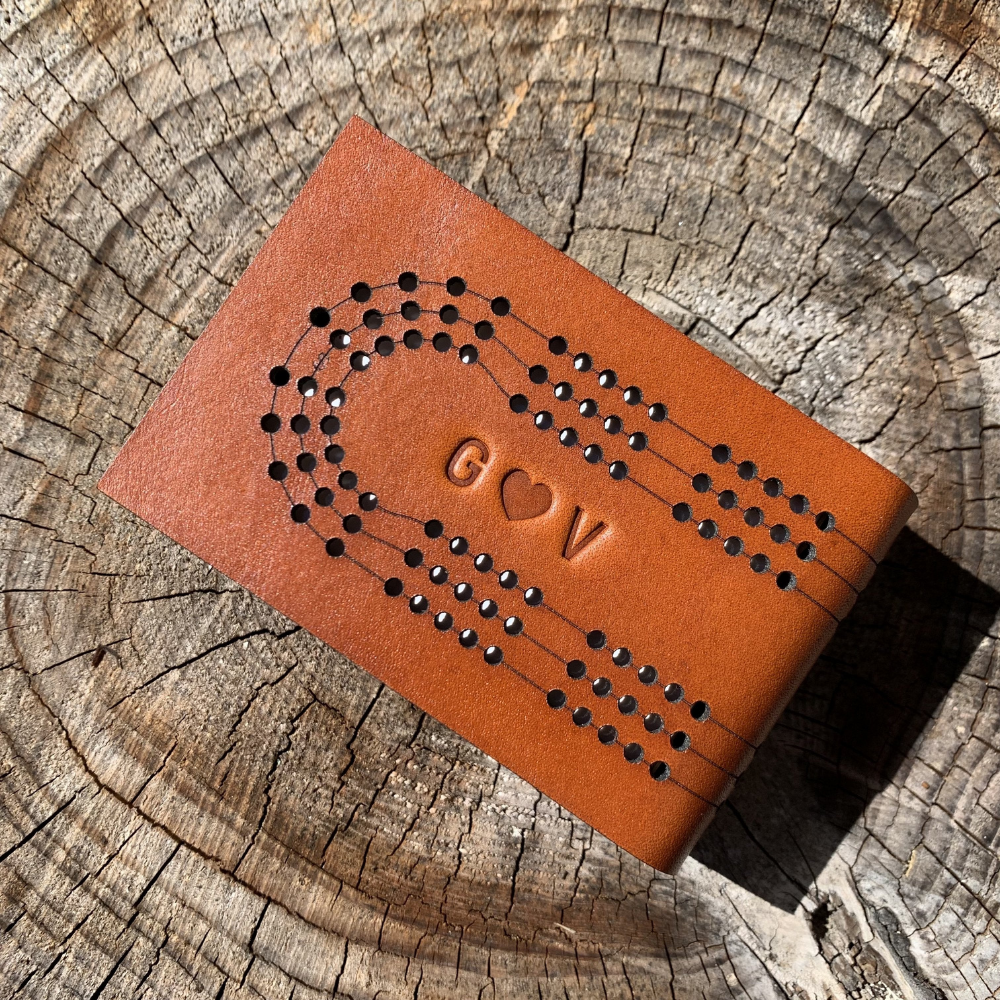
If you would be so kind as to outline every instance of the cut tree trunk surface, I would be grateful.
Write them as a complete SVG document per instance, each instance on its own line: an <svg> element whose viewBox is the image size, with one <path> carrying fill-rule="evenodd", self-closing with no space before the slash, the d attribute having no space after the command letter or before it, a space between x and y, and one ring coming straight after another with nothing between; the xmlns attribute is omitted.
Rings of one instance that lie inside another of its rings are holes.
<svg viewBox="0 0 1000 1000"><path fill-rule="evenodd" d="M996 0L791 0L672 0L660 6L543 3L181 0L4 1L0 9L0 463L4 619L0 630L0 997L425 998L518 997L986 998L1000 990L1000 671L994 655L1000 584L1000 297L1000 6ZM698 848L674 878L644 866L321 643L99 494L96 482L343 126L356 112L905 478L922 506Z"/></svg>

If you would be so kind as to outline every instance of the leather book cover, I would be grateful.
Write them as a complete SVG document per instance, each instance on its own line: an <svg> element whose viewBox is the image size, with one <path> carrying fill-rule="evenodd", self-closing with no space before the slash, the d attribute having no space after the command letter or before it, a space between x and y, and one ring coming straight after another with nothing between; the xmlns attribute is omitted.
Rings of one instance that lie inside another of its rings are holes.
<svg viewBox="0 0 1000 1000"><path fill-rule="evenodd" d="M680 864L917 504L913 493L895 476L363 121L350 121L103 478L101 490L343 653L642 860L665 871Z"/></svg>

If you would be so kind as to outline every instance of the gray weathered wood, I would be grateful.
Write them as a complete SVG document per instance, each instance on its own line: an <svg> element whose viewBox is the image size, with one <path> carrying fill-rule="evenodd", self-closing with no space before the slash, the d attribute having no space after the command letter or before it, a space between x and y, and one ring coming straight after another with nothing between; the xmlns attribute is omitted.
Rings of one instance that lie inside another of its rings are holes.
<svg viewBox="0 0 1000 1000"><path fill-rule="evenodd" d="M674 0L665 6L444 2L169 0L5 0L0 7L0 464L4 615L0 652L0 997L603 997L984 998L1000 990L998 859L1000 670L997 666L1000 326L996 279L1000 250L1000 7L995 1ZM906 478L923 506L696 853L675 878L647 869L378 683L95 492L96 481L350 115L359 113Z"/></svg>

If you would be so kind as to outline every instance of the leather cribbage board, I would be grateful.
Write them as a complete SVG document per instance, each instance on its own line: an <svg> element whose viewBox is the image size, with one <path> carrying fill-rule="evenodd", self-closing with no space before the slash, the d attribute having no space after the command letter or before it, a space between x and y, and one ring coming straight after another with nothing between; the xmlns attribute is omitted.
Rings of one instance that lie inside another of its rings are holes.
<svg viewBox="0 0 1000 1000"><path fill-rule="evenodd" d="M364 122L354 118L340 136L101 481L101 490L321 638L645 862L670 871L683 859L917 504L911 491L893 475Z"/></svg>

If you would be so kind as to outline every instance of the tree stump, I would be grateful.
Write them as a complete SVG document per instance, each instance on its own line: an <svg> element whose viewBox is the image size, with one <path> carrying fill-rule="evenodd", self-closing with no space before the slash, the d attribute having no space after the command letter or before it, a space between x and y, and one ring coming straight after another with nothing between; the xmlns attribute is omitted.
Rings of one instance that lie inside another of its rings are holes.
<svg viewBox="0 0 1000 1000"><path fill-rule="evenodd" d="M1000 104L1000 6L968 0L679 0L659 6L538 3L178 0L8 0L0 12L0 282L3 596L0 683L0 997L424 998L519 997L985 998L1000 990L998 827L1000 823L1000 670L995 663L1000 485ZM922 506L698 848L675 878L650 870L309 635L99 494L96 482L350 115L358 113L905 478Z"/></svg>

